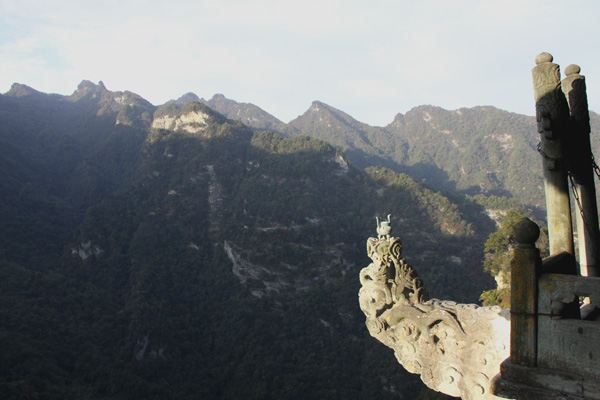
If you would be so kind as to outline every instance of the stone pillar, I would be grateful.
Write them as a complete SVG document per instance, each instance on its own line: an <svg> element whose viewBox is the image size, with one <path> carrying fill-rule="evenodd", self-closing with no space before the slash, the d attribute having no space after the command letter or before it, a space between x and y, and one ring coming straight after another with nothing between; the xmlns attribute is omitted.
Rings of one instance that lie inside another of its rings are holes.
<svg viewBox="0 0 600 400"><path fill-rule="evenodd" d="M582 276L599 276L598 266L599 258L599 244L600 236L594 179L591 144L590 143L590 127L588 105L586 91L585 77L578 73L582 70L576 65L570 65L565 70L566 77L562 82L562 90L565 95L569 105L571 118L566 140L567 158L567 164L575 183L576 217L580 270Z"/></svg>
<svg viewBox="0 0 600 400"><path fill-rule="evenodd" d="M568 104L561 89L560 70L557 64L552 63L553 57L548 53L540 53L536 58L536 66L532 71L538 129L541 135L540 152L543 158L544 181L547 212L550 252L551 256L565 251L574 255L573 235L567 175L563 143L565 131L569 118Z"/></svg>
<svg viewBox="0 0 600 400"><path fill-rule="evenodd" d="M524 218L515 226L515 233L518 244L513 251L513 257L511 261L511 320L510 357L511 363L526 366L537 366L537 302L538 296L537 277L541 264L541 258L535 244L539 236L539 227L528 218Z"/></svg>

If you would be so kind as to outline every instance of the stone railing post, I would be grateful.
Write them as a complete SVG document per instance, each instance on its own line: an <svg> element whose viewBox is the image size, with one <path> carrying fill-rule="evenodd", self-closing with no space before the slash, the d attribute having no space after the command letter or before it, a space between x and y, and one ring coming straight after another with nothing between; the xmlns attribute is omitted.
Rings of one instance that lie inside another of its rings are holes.
<svg viewBox="0 0 600 400"><path fill-rule="evenodd" d="M541 261L539 250L534 246L539 236L539 227L531 220L525 218L516 225L515 230L516 239L518 243L514 251L511 263L511 322L510 357L511 363L526 366L537 366L537 303L538 297L537 276L541 266Z"/></svg>
<svg viewBox="0 0 600 400"><path fill-rule="evenodd" d="M552 63L553 57L547 53L541 53L536 58L536 66L532 71L538 128L538 132L541 134L540 151L543 157L544 178L550 253L552 255L564 252L574 254L573 235L567 174L563 144L565 132L569 119L568 104L561 89L560 70L557 64Z"/></svg>
<svg viewBox="0 0 600 400"><path fill-rule="evenodd" d="M575 217L576 221L579 253L580 273L585 276L598 276L599 248L600 236L594 179L591 144L590 145L590 126L585 77L578 73L582 70L576 65L569 65L565 70L566 77L562 81L562 89L568 102L571 116L566 144L568 168L576 184L574 189L576 204Z"/></svg>

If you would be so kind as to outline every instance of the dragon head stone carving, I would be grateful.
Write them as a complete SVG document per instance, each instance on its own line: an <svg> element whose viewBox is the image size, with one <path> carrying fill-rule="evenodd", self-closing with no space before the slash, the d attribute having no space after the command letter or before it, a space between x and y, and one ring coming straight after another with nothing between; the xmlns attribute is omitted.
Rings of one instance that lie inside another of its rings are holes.
<svg viewBox="0 0 600 400"><path fill-rule="evenodd" d="M402 257L402 244L400 239L391 236L390 215L386 221L381 221L377 218L377 238L372 237L367 240L367 253L372 262L360 271L361 288L359 292L359 304L366 317L366 325L371 335L393 350L397 359L409 372L420 374L423 381L429 388L454 396L459 396L465 399L499 399L489 392L490 381L499 371L500 363L509 356L510 324L507 311L497 307L481 307L471 304L458 304L454 302L430 299L419 275Z"/></svg>

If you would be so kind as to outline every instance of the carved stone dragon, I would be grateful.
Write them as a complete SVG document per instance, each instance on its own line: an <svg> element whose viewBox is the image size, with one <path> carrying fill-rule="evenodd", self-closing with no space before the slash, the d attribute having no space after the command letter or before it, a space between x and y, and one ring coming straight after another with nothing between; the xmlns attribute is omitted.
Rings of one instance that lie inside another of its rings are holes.
<svg viewBox="0 0 600 400"><path fill-rule="evenodd" d="M367 317L366 325L371 335L393 350L397 359L409 372L420 374L423 381L431 389L466 399L499 399L489 392L490 381L499 371L500 363L509 356L510 322L508 311L497 307L482 307L471 304L459 304L450 301L430 300L422 281L415 270L402 259L402 245L400 239L391 236L390 216L387 221L377 221L378 237L367 239L367 252L373 263L360 271L360 280L362 287L359 292L360 307Z"/></svg>

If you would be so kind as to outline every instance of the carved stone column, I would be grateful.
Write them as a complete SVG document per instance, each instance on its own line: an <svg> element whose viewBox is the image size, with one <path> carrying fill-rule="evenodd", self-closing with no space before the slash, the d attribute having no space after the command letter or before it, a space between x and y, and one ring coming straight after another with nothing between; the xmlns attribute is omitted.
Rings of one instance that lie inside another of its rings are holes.
<svg viewBox="0 0 600 400"><path fill-rule="evenodd" d="M568 102L571 116L566 144L567 148L567 163L571 174L576 184L574 189L576 204L575 217L577 225L580 271L583 276L598 276L599 250L600 236L593 168L591 144L589 135L591 131L586 90L585 77L579 74L581 70L578 65L569 65L565 70L566 77L562 81L562 89Z"/></svg>
<svg viewBox="0 0 600 400"><path fill-rule="evenodd" d="M567 174L563 141L569 117L568 105L561 89L560 70L557 64L552 63L553 57L548 53L540 53L536 58L536 66L532 71L538 128L541 138L539 150L543 158L543 166L550 251L551 255L563 252L574 254L573 236Z"/></svg>

